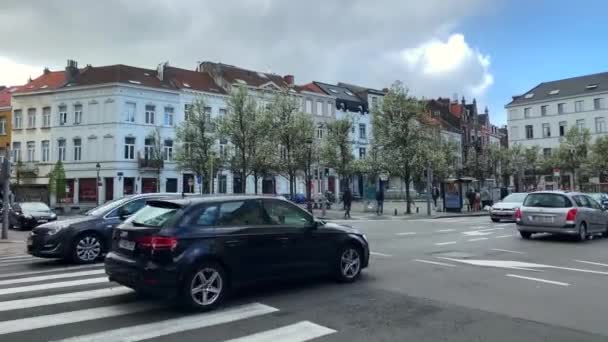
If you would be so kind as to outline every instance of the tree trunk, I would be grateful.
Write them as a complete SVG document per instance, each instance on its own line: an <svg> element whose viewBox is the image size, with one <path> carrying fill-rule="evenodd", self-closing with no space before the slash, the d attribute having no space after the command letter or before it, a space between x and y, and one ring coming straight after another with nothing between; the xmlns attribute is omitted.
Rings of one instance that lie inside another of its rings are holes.
<svg viewBox="0 0 608 342"><path fill-rule="evenodd" d="M289 176L290 195L290 196L293 200L294 192L294 177L293 172L290 171L288 176Z"/></svg>
<svg viewBox="0 0 608 342"><path fill-rule="evenodd" d="M254 192L257 196L258 192L258 174L256 173L254 173Z"/></svg>
<svg viewBox="0 0 608 342"><path fill-rule="evenodd" d="M411 199L410 194L410 173L408 169L405 174L405 178L406 198L406 214L411 214L411 210L410 203Z"/></svg>

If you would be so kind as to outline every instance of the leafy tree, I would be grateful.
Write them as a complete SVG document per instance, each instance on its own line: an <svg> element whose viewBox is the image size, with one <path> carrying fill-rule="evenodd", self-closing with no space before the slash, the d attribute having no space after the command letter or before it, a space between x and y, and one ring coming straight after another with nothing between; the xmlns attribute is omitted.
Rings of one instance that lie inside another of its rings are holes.
<svg viewBox="0 0 608 342"><path fill-rule="evenodd" d="M210 169L212 165L216 169L223 165L223 160L219 158L213 151L213 147L215 140L215 125L209 114L205 112L206 104L202 98L197 98L188 108L186 112L186 119L176 128L176 145L175 160L179 169L191 171L200 176L205 175ZM215 170L211 170L211 175L216 174ZM209 190L211 194L213 190L211 186Z"/></svg>
<svg viewBox="0 0 608 342"><path fill-rule="evenodd" d="M155 127L145 138L146 144L145 159L149 167L153 168L156 172L157 177L156 182L156 192L160 192L160 177L162 169L164 165L164 157L163 144L159 127Z"/></svg>
<svg viewBox="0 0 608 342"><path fill-rule="evenodd" d="M352 152L352 147L350 139L350 134L353 124L351 118L341 118L327 124L327 137L321 150L322 159L326 165L334 169L338 174L340 180L345 181L347 186L350 186L349 180L352 170L354 158Z"/></svg>
<svg viewBox="0 0 608 342"><path fill-rule="evenodd" d="M608 137L604 136L605 137L598 137L595 142L590 148L589 163L589 170L597 174L608 172Z"/></svg>
<svg viewBox="0 0 608 342"><path fill-rule="evenodd" d="M557 150L555 161L560 168L571 172L572 176L572 189L576 188L576 182L577 172L588 162L588 153L590 149L590 133L588 129L579 130L576 125L567 131Z"/></svg>
<svg viewBox="0 0 608 342"><path fill-rule="evenodd" d="M66 184L67 184L64 167L60 159L54 166L48 176L49 178L49 192L55 195L55 197L58 202L64 199L66 195Z"/></svg>
<svg viewBox="0 0 608 342"><path fill-rule="evenodd" d="M255 119L252 123L254 132L257 132L256 141L249 144L249 154L251 158L251 173L254 178L254 190L257 195L258 192L258 179L272 172L278 164L276 163L277 153L277 147L275 142L273 139L273 131L272 112L263 109L259 107L256 113Z"/></svg>
<svg viewBox="0 0 608 342"><path fill-rule="evenodd" d="M391 174L398 175L404 180L406 188L407 214L411 213L410 185L413 175L422 172L428 162L427 158L430 145L432 141L425 118L425 109L423 103L410 95L401 82L395 82L383 100L382 104L372 113L373 135L382 156L390 168Z"/></svg>

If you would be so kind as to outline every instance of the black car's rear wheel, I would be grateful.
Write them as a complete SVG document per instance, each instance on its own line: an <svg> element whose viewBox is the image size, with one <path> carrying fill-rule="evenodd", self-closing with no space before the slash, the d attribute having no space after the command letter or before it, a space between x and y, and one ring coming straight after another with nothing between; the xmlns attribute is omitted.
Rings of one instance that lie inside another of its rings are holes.
<svg viewBox="0 0 608 342"><path fill-rule="evenodd" d="M520 234L523 239L530 239L532 234L533 233L529 232L520 231Z"/></svg>
<svg viewBox="0 0 608 342"><path fill-rule="evenodd" d="M347 245L341 249L338 255L336 277L338 281L347 283L354 282L359 276L361 272L361 268L362 260L360 248L353 245Z"/></svg>
<svg viewBox="0 0 608 342"><path fill-rule="evenodd" d="M587 238L587 226L585 222L580 223L579 232L578 238L577 236L578 241L585 241Z"/></svg>
<svg viewBox="0 0 608 342"><path fill-rule="evenodd" d="M491 218L491 221L496 223L501 221L500 220L499 218L498 218Z"/></svg>
<svg viewBox="0 0 608 342"><path fill-rule="evenodd" d="M221 265L213 262L204 262L186 277L183 288L181 292L182 301L185 306L189 308L204 311L213 309L222 303L226 296L228 285L228 281L226 273Z"/></svg>
<svg viewBox="0 0 608 342"><path fill-rule="evenodd" d="M82 264L92 263L96 261L102 254L102 243L98 235L93 233L86 233L76 237L72 246L72 260L77 263Z"/></svg>

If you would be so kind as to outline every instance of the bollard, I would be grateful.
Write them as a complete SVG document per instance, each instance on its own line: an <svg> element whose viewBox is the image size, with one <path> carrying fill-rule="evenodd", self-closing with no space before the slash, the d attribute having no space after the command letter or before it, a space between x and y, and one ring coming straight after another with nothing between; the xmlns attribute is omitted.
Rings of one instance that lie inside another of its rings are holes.
<svg viewBox="0 0 608 342"><path fill-rule="evenodd" d="M418 215L419 211L419 207L416 207L416 212Z"/></svg>
<svg viewBox="0 0 608 342"><path fill-rule="evenodd" d="M397 216L398 214L398 212L396 208L394 210L394 216Z"/></svg>

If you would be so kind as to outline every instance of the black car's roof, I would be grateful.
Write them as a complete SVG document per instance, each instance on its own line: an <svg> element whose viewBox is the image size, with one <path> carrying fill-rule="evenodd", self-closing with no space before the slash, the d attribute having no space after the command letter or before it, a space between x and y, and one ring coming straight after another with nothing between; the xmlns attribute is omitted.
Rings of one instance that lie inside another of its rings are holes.
<svg viewBox="0 0 608 342"><path fill-rule="evenodd" d="M267 196L259 195L207 195L201 196L176 199L162 199L158 202L170 202L178 205L183 207L185 206L198 204L203 203L212 203L232 201L237 201L257 199L274 199L284 201L280 198L272 195Z"/></svg>

